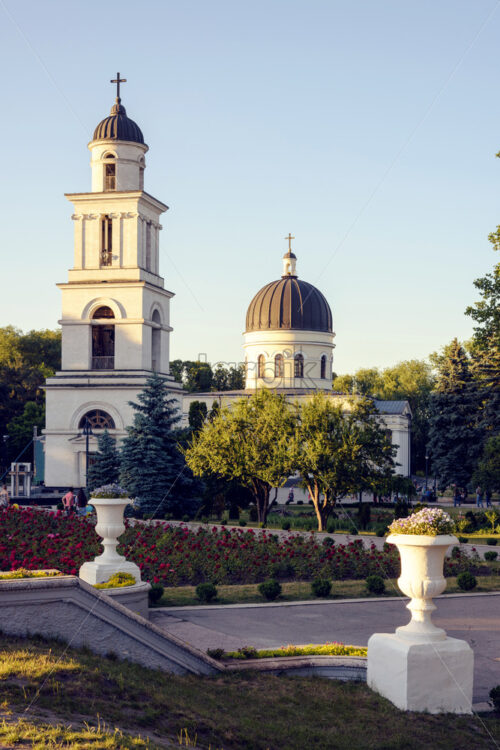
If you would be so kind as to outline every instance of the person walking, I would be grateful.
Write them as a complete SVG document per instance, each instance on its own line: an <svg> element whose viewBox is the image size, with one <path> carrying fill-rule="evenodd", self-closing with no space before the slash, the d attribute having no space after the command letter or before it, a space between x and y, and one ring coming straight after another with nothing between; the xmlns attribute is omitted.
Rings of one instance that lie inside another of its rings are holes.
<svg viewBox="0 0 500 750"><path fill-rule="evenodd" d="M70 487L68 491L62 498L62 502L65 511L68 516L73 512L75 504L75 496L73 491L73 487Z"/></svg>
<svg viewBox="0 0 500 750"><path fill-rule="evenodd" d="M483 491L482 489L479 485L476 489L476 507L483 507Z"/></svg>
<svg viewBox="0 0 500 750"><path fill-rule="evenodd" d="M460 490L456 485L454 492L454 496L453 501L454 507L460 506L461 504L461 494Z"/></svg>
<svg viewBox="0 0 500 750"><path fill-rule="evenodd" d="M0 491L0 508L5 508L9 506L9 492L6 484L3 484L2 488Z"/></svg>
<svg viewBox="0 0 500 750"><path fill-rule="evenodd" d="M87 513L87 498L84 489L80 488L77 493L76 498L77 514L84 517Z"/></svg>
<svg viewBox="0 0 500 750"><path fill-rule="evenodd" d="M487 488L485 492L486 507L491 507L492 503L491 502L492 494L491 489Z"/></svg>

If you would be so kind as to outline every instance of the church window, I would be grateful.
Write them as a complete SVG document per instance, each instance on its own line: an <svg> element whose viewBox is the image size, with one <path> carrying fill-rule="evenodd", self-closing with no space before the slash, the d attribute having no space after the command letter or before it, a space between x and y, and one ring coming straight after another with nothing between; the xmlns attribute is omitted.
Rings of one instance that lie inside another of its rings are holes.
<svg viewBox="0 0 500 750"><path fill-rule="evenodd" d="M275 377L279 378L284 376L284 364L283 355L281 354L277 354L274 361L275 367Z"/></svg>
<svg viewBox="0 0 500 750"><path fill-rule="evenodd" d="M152 327L152 370L156 372L160 371L161 367L161 327ZM152 321L157 326L161 326L161 319L158 310L154 310L152 317Z"/></svg>
<svg viewBox="0 0 500 750"><path fill-rule="evenodd" d="M92 429L115 429L115 425L114 421L110 415L104 411L95 409L88 412L80 419L79 425L79 429L83 429L88 420Z"/></svg>
<svg viewBox="0 0 500 750"><path fill-rule="evenodd" d="M112 262L112 219L108 214L101 217L101 266L111 266Z"/></svg>
<svg viewBox="0 0 500 750"><path fill-rule="evenodd" d="M321 379L326 379L326 371L327 357L324 355L322 355L321 360L321 376L320 374Z"/></svg>
<svg viewBox="0 0 500 750"><path fill-rule="evenodd" d="M96 323L92 325L92 370L107 370L114 369L114 352L115 326L111 324ZM108 306L102 306L97 309L93 315L93 320L99 320L114 319L113 311Z"/></svg>
<svg viewBox="0 0 500 750"><path fill-rule="evenodd" d="M296 354L294 360L294 376L297 378L304 378L304 358L302 354Z"/></svg>
<svg viewBox="0 0 500 750"><path fill-rule="evenodd" d="M112 191L116 190L116 169L115 156L112 154L107 154L103 157L106 161L104 167L104 191Z"/></svg>
<svg viewBox="0 0 500 750"><path fill-rule="evenodd" d="M152 225L148 222L146 225L146 269L151 271L151 243Z"/></svg>
<svg viewBox="0 0 500 750"><path fill-rule="evenodd" d="M258 360L258 378L264 378L265 376L265 359L263 355L259 355Z"/></svg>

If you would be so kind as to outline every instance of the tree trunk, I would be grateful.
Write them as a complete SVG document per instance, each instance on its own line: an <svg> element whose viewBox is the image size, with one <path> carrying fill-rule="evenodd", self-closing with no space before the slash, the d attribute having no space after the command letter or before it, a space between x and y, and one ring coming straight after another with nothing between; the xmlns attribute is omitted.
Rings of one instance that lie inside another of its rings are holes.
<svg viewBox="0 0 500 750"><path fill-rule="evenodd" d="M312 500L316 515L318 524L318 531L321 532L326 530L326 523L327 519L326 504L322 505L321 502L319 489L317 485L308 485L308 490Z"/></svg>
<svg viewBox="0 0 500 750"><path fill-rule="evenodd" d="M255 496L258 515L258 522L264 525L266 524L269 507L270 486L266 483L262 482L257 482Z"/></svg>

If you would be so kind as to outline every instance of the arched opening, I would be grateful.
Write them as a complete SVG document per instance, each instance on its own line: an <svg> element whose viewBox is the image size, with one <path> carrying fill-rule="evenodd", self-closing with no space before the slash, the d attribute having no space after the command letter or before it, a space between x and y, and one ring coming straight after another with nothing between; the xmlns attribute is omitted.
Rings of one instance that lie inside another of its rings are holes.
<svg viewBox="0 0 500 750"><path fill-rule="evenodd" d="M265 376L265 359L263 355L259 355L257 363L258 365L258 378L264 378Z"/></svg>
<svg viewBox="0 0 500 750"><path fill-rule="evenodd" d="M278 353L275 357L274 364L275 373L274 373L276 378L280 378L284 376L284 362L283 355Z"/></svg>
<svg viewBox="0 0 500 750"><path fill-rule="evenodd" d="M322 355L321 357L321 361L320 365L321 373L320 375L321 379L326 379L326 369L327 359L326 355Z"/></svg>
<svg viewBox="0 0 500 750"><path fill-rule="evenodd" d="M139 189L142 190L144 189L144 174L145 164L144 159L142 156L139 163Z"/></svg>
<svg viewBox="0 0 500 750"><path fill-rule="evenodd" d="M101 249L100 258L101 266L112 266L112 220L110 216L106 214L101 217Z"/></svg>
<svg viewBox="0 0 500 750"><path fill-rule="evenodd" d="M150 222L147 222L146 227L146 239L145 258L146 270L151 270L151 255L152 233L152 226Z"/></svg>
<svg viewBox="0 0 500 750"><path fill-rule="evenodd" d="M96 323L92 325L92 370L107 370L114 369L114 330L115 326L111 324ZM94 321L110 319L114 319L114 312L107 306L100 306L94 313L92 317Z"/></svg>
<svg viewBox="0 0 500 750"><path fill-rule="evenodd" d="M294 374L295 378L303 378L304 374L304 359L303 355L299 353L299 354L295 355L294 360Z"/></svg>
<svg viewBox="0 0 500 750"><path fill-rule="evenodd" d="M115 423L111 416L106 412L100 409L96 409L88 412L82 416L79 422L78 428L83 429L88 421L93 430L115 429Z"/></svg>
<svg viewBox="0 0 500 750"><path fill-rule="evenodd" d="M161 367L161 328L157 327L152 327L152 370L156 372L160 371ZM161 325L161 318L158 310L154 310L152 317L152 321L159 326Z"/></svg>
<svg viewBox="0 0 500 750"><path fill-rule="evenodd" d="M104 191L116 191L116 167L115 156L112 154L107 154L103 157L106 161L104 167Z"/></svg>

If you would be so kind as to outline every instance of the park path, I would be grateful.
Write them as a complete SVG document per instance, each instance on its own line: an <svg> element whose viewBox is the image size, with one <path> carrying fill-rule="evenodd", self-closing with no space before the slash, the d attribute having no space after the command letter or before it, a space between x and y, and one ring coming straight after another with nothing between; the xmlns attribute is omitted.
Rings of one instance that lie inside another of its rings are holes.
<svg viewBox="0 0 500 750"><path fill-rule="evenodd" d="M233 650L246 645L259 648L276 647L289 644L325 643L329 640L358 645L366 645L370 636L376 632L394 632L395 628L409 620L409 614L405 608L408 600L401 596L374 600L342 600L331 602L306 602L241 605L181 607L150 610L151 621L156 625L199 649L218 648ZM500 592L491 594L448 595L434 598L437 609L432 618L436 625L445 628L449 636L466 640L474 651L474 703L487 702L490 689L500 683Z"/></svg>

